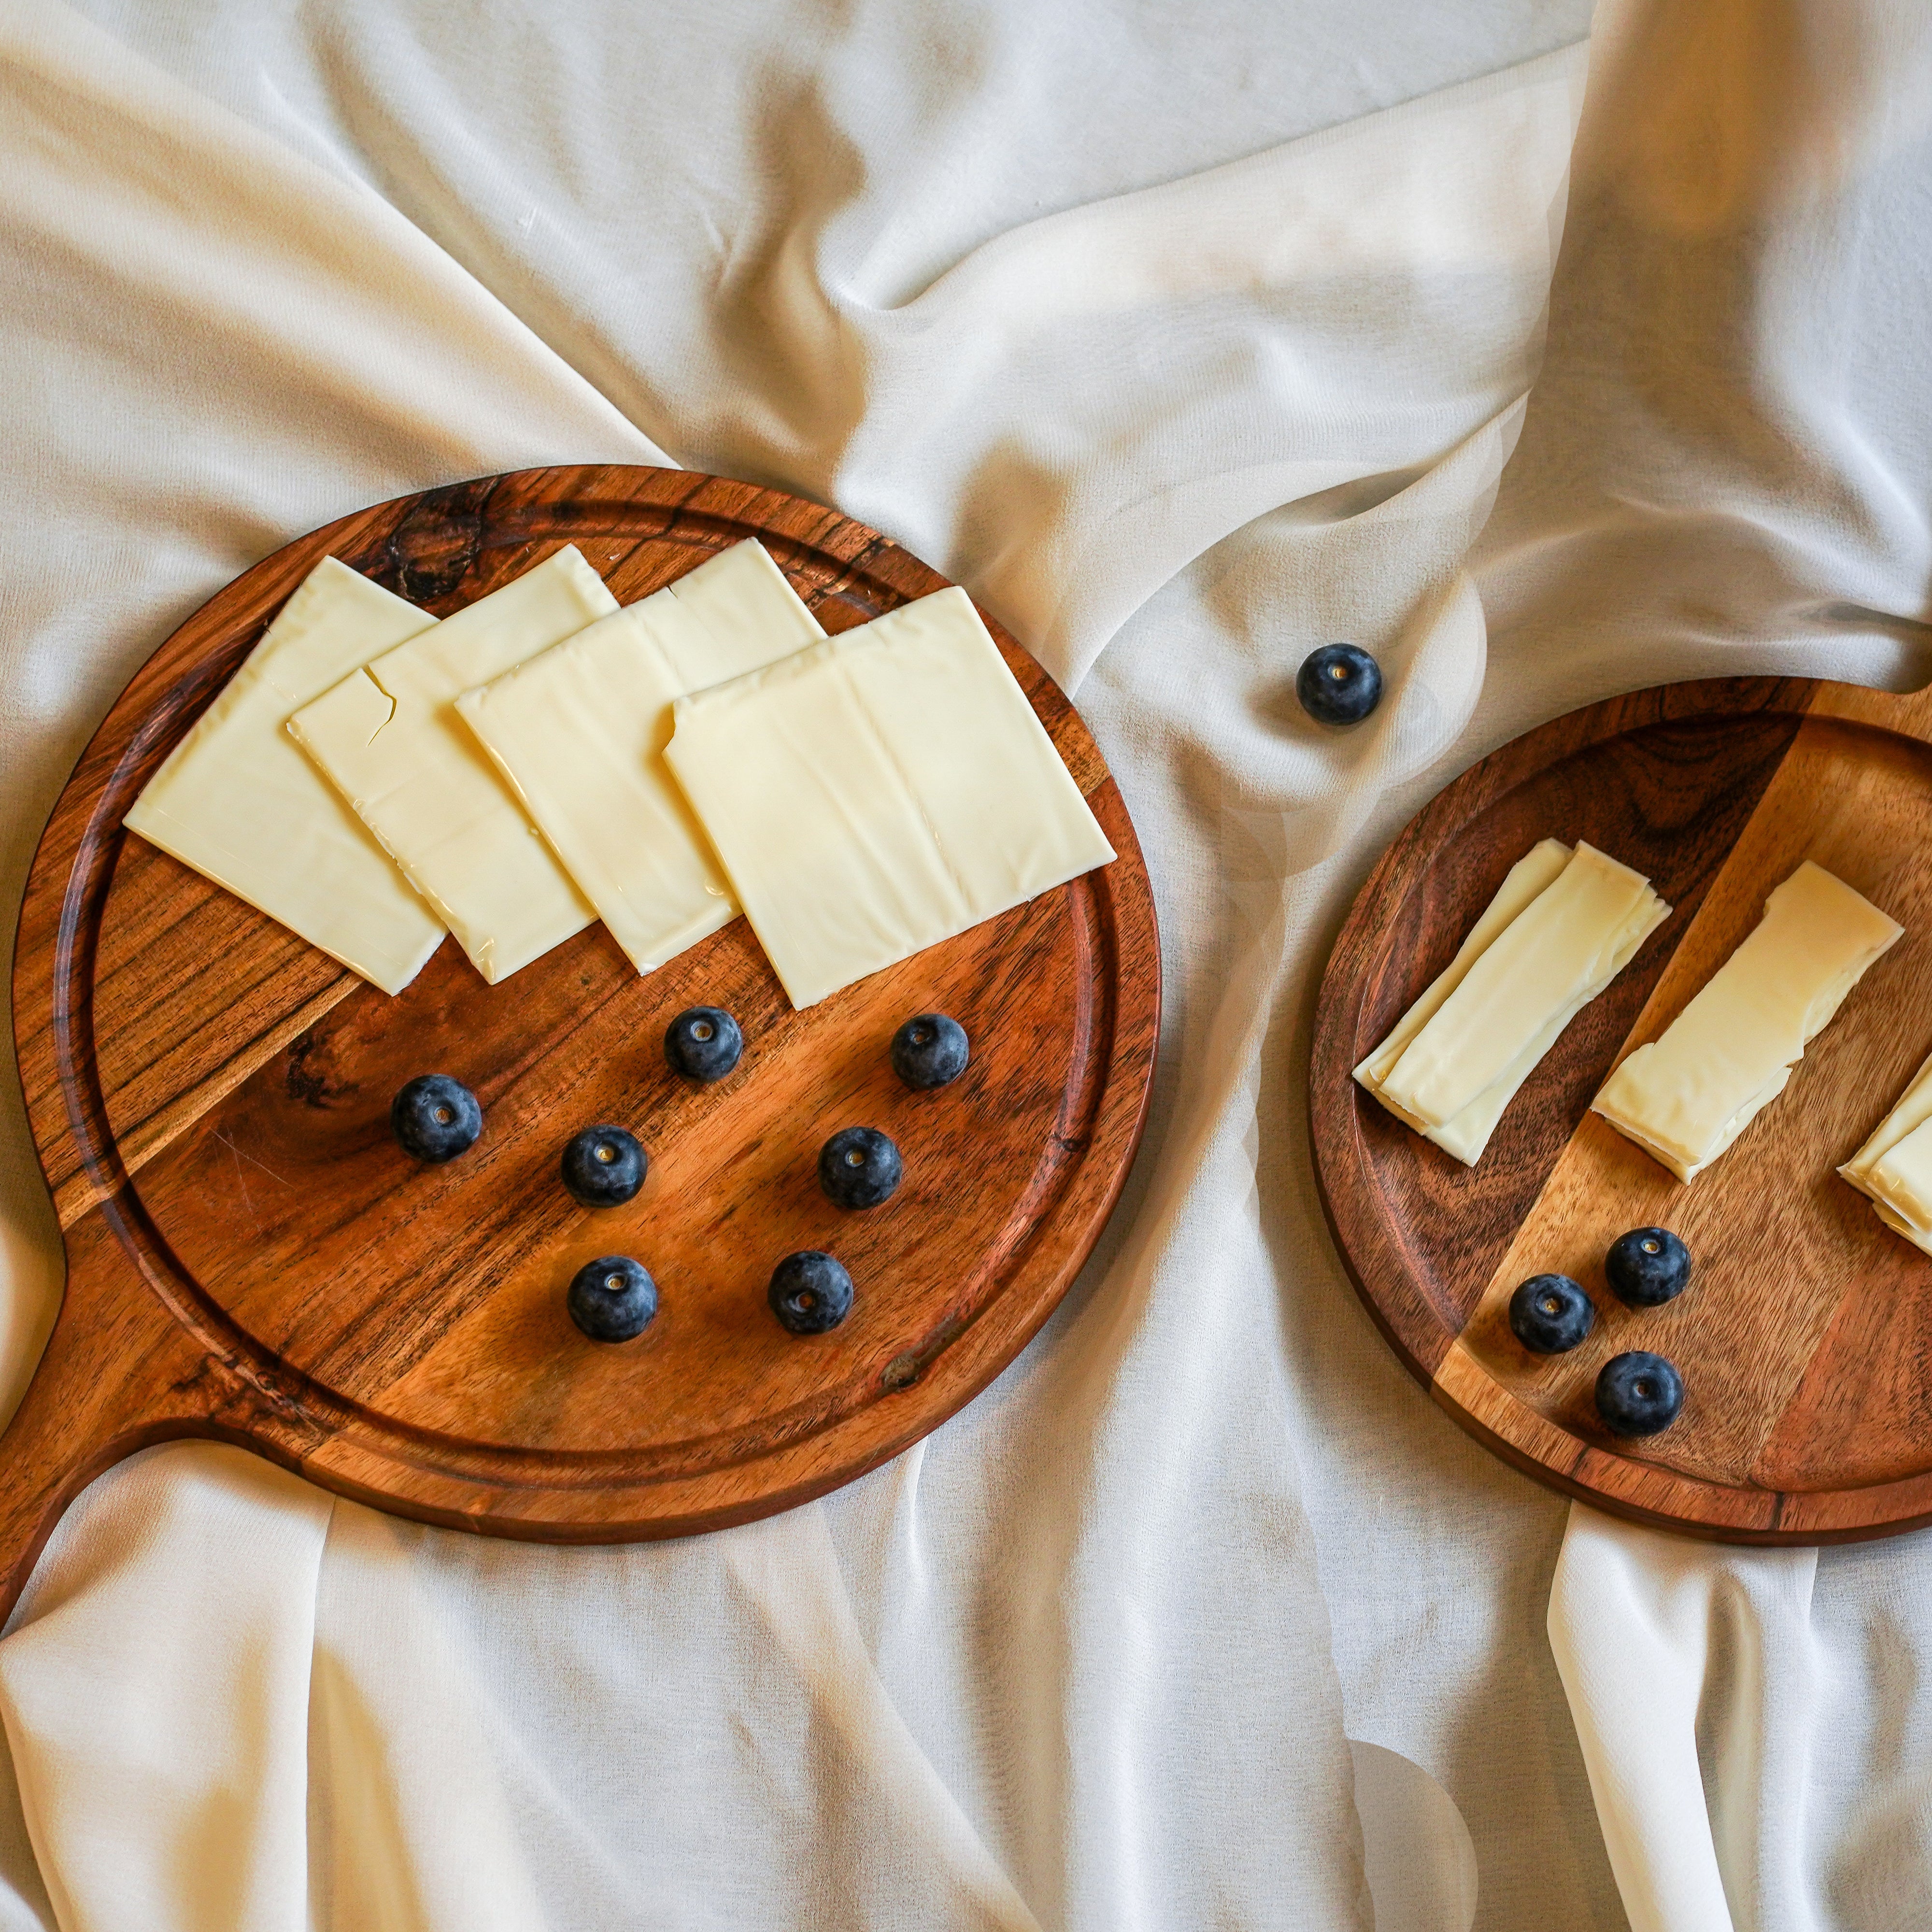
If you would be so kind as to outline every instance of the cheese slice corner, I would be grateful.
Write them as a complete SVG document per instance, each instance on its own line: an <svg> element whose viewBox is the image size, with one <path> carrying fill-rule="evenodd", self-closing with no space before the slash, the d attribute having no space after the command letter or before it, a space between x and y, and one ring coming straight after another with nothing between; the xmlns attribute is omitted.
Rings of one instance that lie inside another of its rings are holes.
<svg viewBox="0 0 1932 1932"><path fill-rule="evenodd" d="M254 650L143 790L123 821L127 827L260 910L392 996L414 979L445 936L445 926L366 826L284 729L290 714L372 658L434 627L436 620L332 557L323 557L284 604Z"/></svg>
<svg viewBox="0 0 1932 1932"><path fill-rule="evenodd" d="M1868 1196L1882 1223L1905 1239L1932 1255L1932 1058L1928 1058L1898 1100L1853 1158L1837 1170L1848 1183Z"/></svg>
<svg viewBox="0 0 1932 1932"><path fill-rule="evenodd" d="M844 986L1114 860L1114 851L964 590L950 587L724 683L678 698L666 758L794 1007L810 1006Z"/></svg>
<svg viewBox="0 0 1932 1932"><path fill-rule="evenodd" d="M1833 874L1808 859L1772 892L1757 925L1655 1041L1641 1045L1617 1066L1592 1105L1593 1110L1687 1183L1720 1156L1756 1116L1783 1092L1807 1046L1829 1022L1867 969L1901 936L1904 928Z"/></svg>

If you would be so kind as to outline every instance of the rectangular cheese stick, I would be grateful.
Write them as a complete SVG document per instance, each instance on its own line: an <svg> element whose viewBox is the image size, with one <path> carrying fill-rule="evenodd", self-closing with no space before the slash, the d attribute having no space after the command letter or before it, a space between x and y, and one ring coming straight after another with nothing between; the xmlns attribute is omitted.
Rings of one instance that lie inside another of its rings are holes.
<svg viewBox="0 0 1932 1932"><path fill-rule="evenodd" d="M1840 1175L1870 1197L1882 1222L1907 1240L1932 1254L1932 1058L1927 1059L1899 1100L1852 1160L1839 1168Z"/></svg>
<svg viewBox="0 0 1932 1932"><path fill-rule="evenodd" d="M332 557L323 558L290 598L240 668L148 783L124 818L124 826L256 908L392 996L412 982L443 938L446 928L353 812L284 729L290 714L372 658L433 627L437 620Z"/></svg>
<svg viewBox="0 0 1932 1932"><path fill-rule="evenodd" d="M1562 872L1493 940L1403 1051L1376 1090L1382 1103L1421 1131L1444 1129L1466 1109L1487 1099L1478 1118L1501 1110L1571 1018L1606 987L1670 910L1642 877L1580 841ZM1474 1137L1451 1133L1465 1146Z"/></svg>
<svg viewBox="0 0 1932 1932"><path fill-rule="evenodd" d="M1355 1078L1374 1093L1414 1037L1466 976L1470 968L1499 934L1562 872L1571 857L1572 848L1559 840L1546 838L1514 865L1490 902L1465 938L1454 958L1405 1013L1383 1042L1354 1070Z"/></svg>
<svg viewBox="0 0 1932 1932"><path fill-rule="evenodd" d="M1618 1066L1592 1104L1593 1109L1687 1182L1726 1150L1752 1118L1782 1091L1807 1044L1827 1024L1862 974L1900 935L1904 928L1834 876L1808 860L1770 894L1761 921L1657 1041L1640 1046Z"/></svg>
<svg viewBox="0 0 1932 1932"><path fill-rule="evenodd" d="M350 675L293 716L288 728L454 934L485 980L496 984L591 922L593 913L454 710L458 696L617 610L616 601L573 546Z"/></svg>
<svg viewBox="0 0 1932 1932"><path fill-rule="evenodd" d="M1110 861L1116 856L1065 764L964 591L950 587L727 682L677 700L674 734L664 753L793 1005L800 1008Z"/></svg>
<svg viewBox="0 0 1932 1932"><path fill-rule="evenodd" d="M651 970L736 916L740 910L714 854L663 759L677 698L769 664L825 634L760 544L746 539L652 594L458 699L456 707L625 952L640 972Z"/></svg>

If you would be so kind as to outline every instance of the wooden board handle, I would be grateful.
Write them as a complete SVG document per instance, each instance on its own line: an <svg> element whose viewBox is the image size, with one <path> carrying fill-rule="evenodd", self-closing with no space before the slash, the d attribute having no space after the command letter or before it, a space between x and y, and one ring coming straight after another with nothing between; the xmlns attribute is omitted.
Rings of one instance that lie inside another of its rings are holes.
<svg viewBox="0 0 1932 1932"><path fill-rule="evenodd" d="M27 1393L0 1440L0 1622L10 1615L38 1556L66 1506L95 1475L139 1448L173 1436L219 1432L212 1424L218 1380L212 1365L141 1279L98 1212L86 1216L68 1232L68 1277L60 1311Z"/></svg>

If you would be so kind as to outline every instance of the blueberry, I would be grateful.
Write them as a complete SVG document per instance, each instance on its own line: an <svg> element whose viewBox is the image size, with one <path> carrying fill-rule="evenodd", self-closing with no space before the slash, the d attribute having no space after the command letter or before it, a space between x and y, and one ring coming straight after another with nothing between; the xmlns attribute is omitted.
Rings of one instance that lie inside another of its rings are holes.
<svg viewBox="0 0 1932 1932"><path fill-rule="evenodd" d="M1382 677L1378 663L1366 651L1352 644L1335 644L1318 649L1304 661L1297 675L1296 691L1303 708L1317 722L1334 727L1358 724L1376 710L1382 693Z"/></svg>
<svg viewBox="0 0 1932 1932"><path fill-rule="evenodd" d="M808 1335L824 1333L841 1324L850 1312L854 1288L849 1273L833 1256L820 1251L806 1250L785 1256L772 1273L767 1298L772 1313L783 1327L794 1334Z"/></svg>
<svg viewBox="0 0 1932 1932"><path fill-rule="evenodd" d="M734 1070L742 1054L744 1041L739 1024L730 1014L717 1008L699 1006L686 1010L672 1021L664 1036L666 1060L676 1072L696 1081L708 1083L723 1078Z"/></svg>
<svg viewBox="0 0 1932 1932"><path fill-rule="evenodd" d="M1574 1280L1560 1274L1543 1274L1527 1279L1513 1292L1508 1318L1511 1330L1524 1347L1537 1354L1552 1354L1573 1349L1587 1337L1594 1323L1594 1308L1588 1294Z"/></svg>
<svg viewBox="0 0 1932 1932"><path fill-rule="evenodd" d="M625 1256L607 1256L590 1261L573 1276L568 1291L567 1305L572 1321L588 1338L603 1343L632 1340L650 1324L658 1310L658 1294L651 1276L636 1260Z"/></svg>
<svg viewBox="0 0 1932 1932"><path fill-rule="evenodd" d="M630 1201L640 1189L648 1170L648 1155L636 1138L622 1127L602 1124L580 1132L566 1146L561 1160L562 1177L566 1187L580 1204L591 1207L615 1206Z"/></svg>
<svg viewBox="0 0 1932 1932"><path fill-rule="evenodd" d="M1633 1229L1618 1238L1607 1250L1604 1268L1610 1287L1628 1305L1640 1309L1661 1306L1682 1292L1691 1278L1691 1258L1686 1244L1675 1234L1660 1227Z"/></svg>
<svg viewBox="0 0 1932 1932"><path fill-rule="evenodd" d="M398 1092L391 1106L390 1120L394 1136L405 1151L423 1163L439 1164L455 1158L470 1148L480 1137L484 1119L480 1104L470 1090L450 1076L433 1073L412 1078Z"/></svg>
<svg viewBox="0 0 1932 1932"><path fill-rule="evenodd" d="M964 1030L949 1016L935 1012L920 1015L906 1022L896 1032L891 1043L890 1059L895 1072L906 1085L916 1090L934 1089L951 1082L964 1070L969 1060L969 1041Z"/></svg>
<svg viewBox="0 0 1932 1932"><path fill-rule="evenodd" d="M1614 1433L1625 1437L1646 1437L1667 1428L1676 1418L1682 1405L1684 1390L1682 1377L1674 1365L1661 1355L1635 1350L1619 1354L1606 1363L1597 1378L1595 1403L1605 1425Z"/></svg>
<svg viewBox="0 0 1932 1932"><path fill-rule="evenodd" d="M900 1183L903 1165L898 1148L889 1137L874 1128L860 1126L845 1129L830 1137L821 1150L818 1168L820 1184L827 1196L842 1208L860 1209L874 1208L888 1199Z"/></svg>

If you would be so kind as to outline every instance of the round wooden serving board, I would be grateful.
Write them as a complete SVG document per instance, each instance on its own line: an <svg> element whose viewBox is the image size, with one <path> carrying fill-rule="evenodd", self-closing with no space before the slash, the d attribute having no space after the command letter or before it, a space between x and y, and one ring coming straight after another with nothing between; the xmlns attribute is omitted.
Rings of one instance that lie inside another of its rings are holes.
<svg viewBox="0 0 1932 1932"><path fill-rule="evenodd" d="M994 624L992 634L1120 856L1114 864L795 1013L742 920L641 978L598 924L493 988L447 940L410 988L394 1000L120 826L128 806L315 562L328 553L444 615L574 542L626 604L744 537L760 538L829 631L838 632L943 586L943 579L873 532L820 506L745 484L681 472L586 466L490 478L369 508L289 545L224 590L162 646L116 703L70 777L38 850L22 912L14 983L15 1028L28 1114L68 1246L67 1294L36 1378L0 1447L0 1607L11 1602L59 1508L94 1473L142 1444L192 1434L242 1442L340 1493L427 1522L535 1540L598 1542L686 1534L772 1513L848 1481L927 1433L987 1384L1042 1324L1099 1237L1137 1146L1150 1082L1160 1004L1157 934L1147 875L1123 802L1082 723L1045 673ZM454 1073L482 1098L486 1134L472 1155L423 1168L394 1145L386 1112L403 1081L427 1070ZM634 1252L660 1283L661 1313L636 1342L600 1347L568 1321L563 1286L588 1258ZM778 1258L806 1246L838 1252L859 1284L854 1315L830 1336L793 1338L769 1314L764 1288ZM631 1126L653 1156L645 1189L624 1208L583 1210L561 1188L557 1160L572 1133L602 1121ZM906 1180L884 1208L842 1214L817 1186L816 1153L831 1132L858 1123L884 1128L904 1152ZM911 1093L890 1071L887 1042L904 1018L938 1007L963 1022L974 1048L968 1073L936 1093ZM733 1010L748 1040L740 1068L714 1088L680 1081L662 1057L666 1022L698 1002Z"/></svg>
<svg viewBox="0 0 1932 1932"><path fill-rule="evenodd" d="M1448 1412L1496 1453L1540 1480L1600 1508L1650 1525L1732 1542L1819 1543L1881 1536L1932 1522L1932 1259L1882 1228L1868 1200L1837 1177L1932 1050L1932 691L1900 697L1827 682L1738 679L1663 686L1588 706L1515 740L1455 780L1412 821L1378 863L1340 932L1319 994L1310 1090L1317 1176L1332 1232L1358 1290L1399 1354ZM1545 836L1587 842L1647 875L1674 910L1622 974L1568 1028L1512 1104L1473 1171L1403 1126L1359 1088L1350 1073L1442 968L1515 860ZM1906 928L1805 1053L1784 1092L1714 1164L1686 1186L1586 1108L1617 1061L1664 1028L1756 923L1769 891L1808 856L1858 890ZM1596 1418L1593 1383L1608 1357L1637 1347L1668 1355L1684 1373L1686 1404L1671 1429L1643 1442L1619 1442ZM1652 1223L1676 1228L1695 1256L1690 1290L1660 1310L1631 1311L1609 1292L1601 1260L1616 1234ZM1540 1271L1568 1273L1592 1293L1599 1318L1588 1341L1570 1354L1539 1358L1516 1344L1506 1323L1510 1292Z"/></svg>

